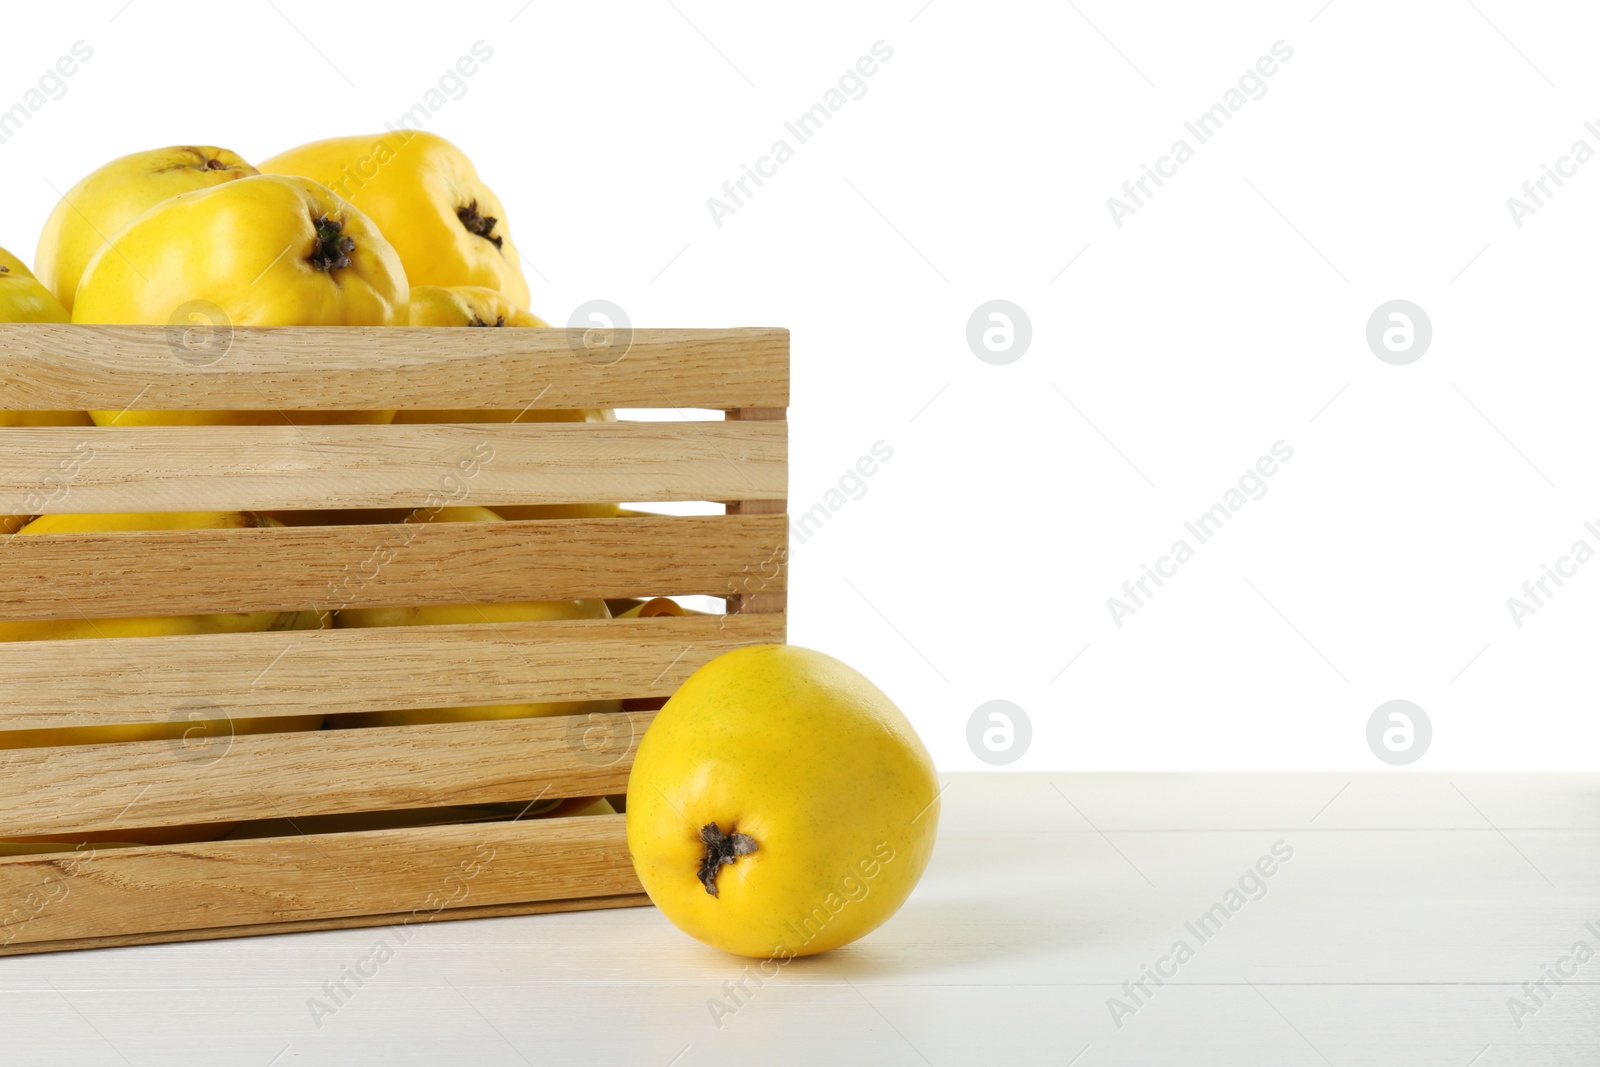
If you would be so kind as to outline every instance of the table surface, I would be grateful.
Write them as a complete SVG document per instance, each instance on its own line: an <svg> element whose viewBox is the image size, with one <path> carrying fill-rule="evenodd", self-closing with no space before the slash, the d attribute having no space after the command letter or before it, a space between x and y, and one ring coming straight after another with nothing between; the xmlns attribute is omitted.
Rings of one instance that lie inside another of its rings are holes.
<svg viewBox="0 0 1600 1067"><path fill-rule="evenodd" d="M1390 774L1370 775L948 775L937 851L923 881L899 915L864 941L826 956L792 962L757 986L742 961L691 942L652 908L430 924L399 946L392 931L356 930L0 959L0 1046L5 1064L353 1065L762 1064L1324 1065L1600 1065L1600 949L1600 776ZM373 974L335 999L324 990L357 970Z"/></svg>

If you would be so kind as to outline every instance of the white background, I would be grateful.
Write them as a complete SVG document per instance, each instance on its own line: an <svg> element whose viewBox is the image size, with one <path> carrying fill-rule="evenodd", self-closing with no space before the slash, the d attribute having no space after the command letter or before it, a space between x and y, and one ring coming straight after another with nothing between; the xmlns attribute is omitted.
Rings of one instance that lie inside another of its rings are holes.
<svg viewBox="0 0 1600 1067"><path fill-rule="evenodd" d="M1591 563L1517 629L1505 601L1569 547L1600 514L1595 481L1594 256L1600 161L1583 168L1519 230L1505 201L1564 153L1600 113L1593 14L1576 5L1346 0L1215 5L986 4L946 0L774 7L681 0L615 4L189 4L8 5L0 41L0 110L12 105L79 39L95 55L0 151L0 244L27 258L58 191L120 154L171 143L218 143L255 160L313 138L378 130L413 106L481 39L494 55L425 126L462 145L505 202L541 315L560 323L583 300L607 298L646 326L783 325L793 330L792 513L815 504L880 439L895 455L793 560L791 639L851 661L902 704L944 770L983 768L966 743L966 720L984 700L1014 700L1032 718L1033 744L1012 769L1383 769L1365 745L1366 719L1381 701L1410 698L1431 715L1435 739L1415 770L1587 768L1598 738L1592 680L1600 562ZM1105 604L1280 439L1295 457L1147 606L1116 628ZM1156 158L1280 39L1294 55L1145 207L1116 227L1105 201ZM879 40L894 56L745 206L716 226L705 202L758 157ZM1409 367L1380 363L1363 338L1369 314L1395 297L1417 302L1433 321L1432 347ZM981 363L964 339L969 314L990 298L1014 300L1032 318L1032 346L1008 366Z"/></svg>

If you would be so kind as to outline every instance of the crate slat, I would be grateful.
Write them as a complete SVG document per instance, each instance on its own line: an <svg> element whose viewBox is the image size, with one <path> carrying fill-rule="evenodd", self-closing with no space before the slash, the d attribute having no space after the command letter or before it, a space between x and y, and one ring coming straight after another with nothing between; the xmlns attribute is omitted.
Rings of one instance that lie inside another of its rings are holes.
<svg viewBox="0 0 1600 1067"><path fill-rule="evenodd" d="M532 622L0 643L0 675L6 695L5 729L24 729L187 720L193 715L224 714L237 718L671 695L696 668L723 652L752 644L784 641L784 614Z"/></svg>
<svg viewBox="0 0 1600 1067"><path fill-rule="evenodd" d="M0 956L4 956L176 942L226 939L239 937L372 927L396 927L396 942L401 927L417 924L418 917L407 913L390 915L355 916L147 933L134 933L39 942L0 943ZM434 922L647 906L652 903L647 895L639 893L510 904L445 908L426 921Z"/></svg>
<svg viewBox="0 0 1600 1067"><path fill-rule="evenodd" d="M611 519L559 519L496 523L458 523L32 535L0 541L0 619L14 620L242 612L380 606L726 594L758 572L764 588L783 590L787 575L780 556L787 530L785 517L642 516Z"/></svg>
<svg viewBox="0 0 1600 1067"><path fill-rule="evenodd" d="M186 747L179 741L149 741L0 751L0 778L7 786L0 804L0 838L190 824L603 795L624 793L633 754L655 712L626 711L529 719L215 737Z"/></svg>
<svg viewBox="0 0 1600 1067"><path fill-rule="evenodd" d="M789 393L788 330L770 328L704 329L635 329L624 357L602 366L578 358L566 329L483 329L376 327L235 328L214 341L222 353L213 364L199 365L214 353L186 351L180 332L163 326L0 324L0 410L121 409L136 405L139 410L273 410L491 408L619 408L787 406Z"/></svg>
<svg viewBox="0 0 1600 1067"><path fill-rule="evenodd" d="M0 434L0 514L246 510L564 503L620 501L675 501L783 498L786 490L786 424L677 421L568 424L373 425L179 427L5 428ZM68 459L75 470L68 478L61 469Z"/></svg>
<svg viewBox="0 0 1600 1067"><path fill-rule="evenodd" d="M448 907L495 905L641 892L627 853L624 816L612 815L297 836L186 845L96 850L92 853L0 858L0 898L10 910L0 913L0 946L67 939L385 914L411 915L419 922Z"/></svg>

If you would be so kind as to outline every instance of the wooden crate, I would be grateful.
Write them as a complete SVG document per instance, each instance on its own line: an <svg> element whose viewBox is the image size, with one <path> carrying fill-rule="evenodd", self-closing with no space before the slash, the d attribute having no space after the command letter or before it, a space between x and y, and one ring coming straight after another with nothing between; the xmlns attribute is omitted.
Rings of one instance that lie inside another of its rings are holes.
<svg viewBox="0 0 1600 1067"><path fill-rule="evenodd" d="M225 717L233 719L523 702L667 697L700 665L731 648L785 639L788 332L779 329L637 330L621 359L594 360L561 329L237 328L205 359L169 327L0 325L0 410L105 409L674 408L673 418L605 423L0 428L0 513L78 513L658 501L723 501L725 514L471 523L194 530L0 537L0 620L24 620L588 598L707 595L726 597L726 615L0 643L0 731ZM0 954L646 904L627 855L623 815L491 821L0 857ZM621 793L650 710L612 714L231 736L196 745L160 740L0 750L0 838L512 802Z"/></svg>

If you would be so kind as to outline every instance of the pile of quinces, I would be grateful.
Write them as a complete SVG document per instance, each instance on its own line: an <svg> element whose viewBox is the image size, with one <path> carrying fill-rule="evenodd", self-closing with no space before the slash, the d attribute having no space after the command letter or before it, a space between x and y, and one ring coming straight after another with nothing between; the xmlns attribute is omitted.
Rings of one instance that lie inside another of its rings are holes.
<svg viewBox="0 0 1600 1067"><path fill-rule="evenodd" d="M112 161L80 180L61 199L43 227L31 272L21 260L0 248L0 322L172 324L199 307L233 325L540 327L502 205L461 150L434 133L400 129L379 135L336 138L293 148L253 166L231 150L210 146L175 146L136 153ZM44 622L0 622L0 640L11 641L610 617L600 599L396 608L361 608L110 619L88 617ZM473 522L616 515L615 503L501 507L435 507L413 511L288 511L265 513L42 514L0 516L0 534L20 536L69 532L402 522ZM0 412L0 426L216 425L414 422L611 421L610 410L488 410L328 411L72 411ZM410 710L361 715L244 719L198 726L234 734L362 726L385 726L616 710L615 701ZM197 723L172 723L0 732L0 748L194 737ZM97 836L128 841L194 840L249 829L211 825ZM603 797L543 807L560 813L612 811ZM674 603L660 602L646 613L682 613Z"/></svg>

